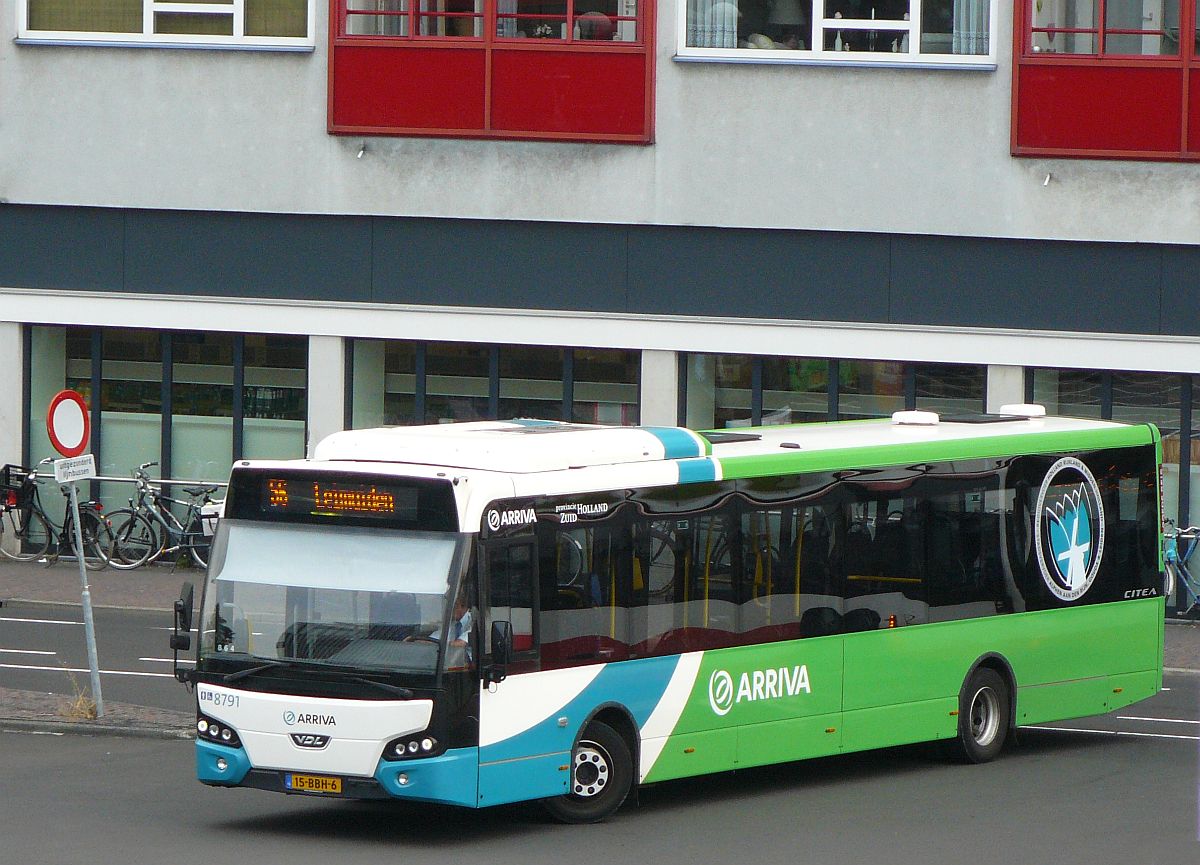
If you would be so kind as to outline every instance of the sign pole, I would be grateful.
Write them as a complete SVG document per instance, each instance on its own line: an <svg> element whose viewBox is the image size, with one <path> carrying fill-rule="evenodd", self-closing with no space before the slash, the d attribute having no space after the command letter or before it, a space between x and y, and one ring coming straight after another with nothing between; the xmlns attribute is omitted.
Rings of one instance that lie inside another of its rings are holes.
<svg viewBox="0 0 1200 865"><path fill-rule="evenodd" d="M73 481L69 484L70 500L73 516L73 530L82 589L82 601L92 694L95 703L97 719L104 716L104 707L100 681L94 622L88 581L85 563L85 549L83 544L78 499L77 484Z"/></svg>
<svg viewBox="0 0 1200 865"><path fill-rule="evenodd" d="M82 589L82 601L92 694L97 718L104 717L104 707L100 681L93 614L85 561L86 551L83 542L77 485L77 480L96 477L95 459L91 453L84 455L90 436L90 424L88 407L83 397L73 390L62 390L51 399L47 414L47 431L52 445L65 458L54 462L55 479L62 486L68 489L73 526L74 542Z"/></svg>

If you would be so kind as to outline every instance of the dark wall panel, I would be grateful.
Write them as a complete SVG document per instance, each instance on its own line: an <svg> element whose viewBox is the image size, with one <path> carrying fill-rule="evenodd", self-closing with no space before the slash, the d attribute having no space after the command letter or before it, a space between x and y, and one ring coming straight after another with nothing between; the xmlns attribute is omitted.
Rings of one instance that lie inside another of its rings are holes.
<svg viewBox="0 0 1200 865"><path fill-rule="evenodd" d="M1200 248L1171 246L1163 248L1163 297L1160 333L1174 335L1200 335Z"/></svg>
<svg viewBox="0 0 1200 865"><path fill-rule="evenodd" d="M970 326L1144 334L1200 335L1200 247L674 226L614 225L413 218L198 212L0 205L0 285L33 288L337 301Z"/></svg>
<svg viewBox="0 0 1200 865"><path fill-rule="evenodd" d="M373 298L376 302L566 310L623 311L626 305L625 290L626 229L615 226L470 220L376 218L374 222Z"/></svg>
<svg viewBox="0 0 1200 865"><path fill-rule="evenodd" d="M910 236L894 237L890 322L898 323L951 325L1101 332L1158 333L1161 290L1161 251L1148 245Z"/></svg>
<svg viewBox="0 0 1200 865"><path fill-rule="evenodd" d="M123 211L92 208L0 205L0 284L15 287L107 291L117 291L122 289Z"/></svg>
<svg viewBox="0 0 1200 865"><path fill-rule="evenodd" d="M347 217L132 210L127 212L126 290L133 292L345 301L369 300L371 236L369 218Z"/></svg>
<svg viewBox="0 0 1200 865"><path fill-rule="evenodd" d="M888 239L881 235L795 231L639 226L630 228L629 285L631 311L650 313L857 321L875 320L887 310Z"/></svg>

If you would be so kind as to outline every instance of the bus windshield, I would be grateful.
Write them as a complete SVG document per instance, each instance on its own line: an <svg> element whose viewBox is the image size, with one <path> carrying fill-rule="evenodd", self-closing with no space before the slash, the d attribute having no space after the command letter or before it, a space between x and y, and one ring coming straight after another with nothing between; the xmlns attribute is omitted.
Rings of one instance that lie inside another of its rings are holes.
<svg viewBox="0 0 1200 865"><path fill-rule="evenodd" d="M452 607L467 539L465 535L375 528L267 523L227 519L221 523L214 543L202 615L201 658L254 659L429 674L436 670L446 614Z"/></svg>

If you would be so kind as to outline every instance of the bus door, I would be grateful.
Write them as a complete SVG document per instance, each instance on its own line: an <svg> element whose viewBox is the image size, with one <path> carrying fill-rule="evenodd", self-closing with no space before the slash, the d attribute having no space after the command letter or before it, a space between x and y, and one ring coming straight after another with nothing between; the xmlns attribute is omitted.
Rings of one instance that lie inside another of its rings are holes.
<svg viewBox="0 0 1200 865"><path fill-rule="evenodd" d="M487 661L480 703L479 805L490 805L560 795L568 790L570 756L576 727L559 724L561 704L575 695L558 679L572 671L539 672L539 655L534 613L538 581L536 543L531 537L514 540L498 540L483 542L484 651ZM492 622L509 622L512 634L512 654L501 681L494 681L492 634Z"/></svg>

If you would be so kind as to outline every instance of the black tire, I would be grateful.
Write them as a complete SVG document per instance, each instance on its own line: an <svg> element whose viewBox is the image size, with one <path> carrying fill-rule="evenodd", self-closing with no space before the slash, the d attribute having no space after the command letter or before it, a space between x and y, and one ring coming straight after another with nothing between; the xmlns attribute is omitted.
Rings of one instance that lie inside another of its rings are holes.
<svg viewBox="0 0 1200 865"><path fill-rule="evenodd" d="M29 508L14 508L0 514L0 551L5 557L18 561L34 561L45 556L51 542L51 530L45 519L40 513ZM7 538L13 546L11 550L3 543Z"/></svg>
<svg viewBox="0 0 1200 865"><path fill-rule="evenodd" d="M111 567L121 570L130 570L145 564L160 549L162 542L153 526L144 516L130 509L123 509L109 513L109 519L113 527L113 545L110 555L109 563Z"/></svg>
<svg viewBox="0 0 1200 865"><path fill-rule="evenodd" d="M187 529L188 544L191 557L195 564L202 569L206 569L208 562L212 539L204 534L201 520L197 516L189 525Z"/></svg>
<svg viewBox="0 0 1200 865"><path fill-rule="evenodd" d="M586 728L572 752L571 769L571 793L542 801L550 814L562 822L574 824L598 822L613 814L625 800L633 784L633 763L629 745L613 728L599 721L593 721Z"/></svg>
<svg viewBox="0 0 1200 865"><path fill-rule="evenodd" d="M114 539L111 524L108 520L89 510L80 510L80 526L84 552L82 558L87 569L100 570L107 566ZM72 549L77 557L79 556L73 529L69 535Z"/></svg>
<svg viewBox="0 0 1200 865"><path fill-rule="evenodd" d="M950 742L950 753L956 760L967 763L983 763L994 759L1002 750L1008 731L1011 715L1011 695L1005 679L993 669L980 667L970 676L959 693L958 737Z"/></svg>

